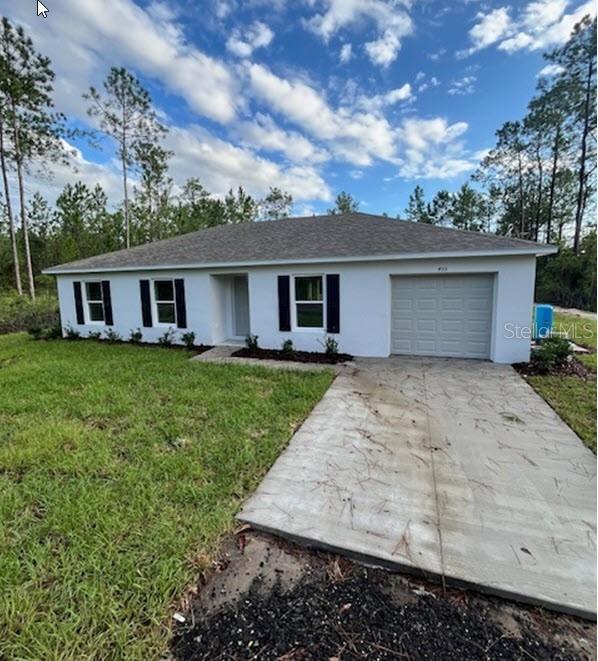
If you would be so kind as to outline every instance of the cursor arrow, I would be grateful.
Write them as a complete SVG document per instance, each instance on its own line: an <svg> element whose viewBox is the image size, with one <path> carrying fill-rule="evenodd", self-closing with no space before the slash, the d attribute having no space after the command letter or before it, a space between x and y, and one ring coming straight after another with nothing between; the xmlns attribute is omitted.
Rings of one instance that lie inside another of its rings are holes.
<svg viewBox="0 0 598 661"><path fill-rule="evenodd" d="M37 16L42 16L47 19L47 13L48 15L49 9L39 0L38 0L37 5Z"/></svg>

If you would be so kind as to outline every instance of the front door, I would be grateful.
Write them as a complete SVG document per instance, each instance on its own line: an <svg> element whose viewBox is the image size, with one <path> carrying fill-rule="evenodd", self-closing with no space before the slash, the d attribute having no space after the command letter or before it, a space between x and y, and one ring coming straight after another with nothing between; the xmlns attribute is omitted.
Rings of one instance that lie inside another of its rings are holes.
<svg viewBox="0 0 598 661"><path fill-rule="evenodd" d="M247 275L233 276L233 329L236 337L244 337L248 335L250 331L249 318L249 304L248 279Z"/></svg>

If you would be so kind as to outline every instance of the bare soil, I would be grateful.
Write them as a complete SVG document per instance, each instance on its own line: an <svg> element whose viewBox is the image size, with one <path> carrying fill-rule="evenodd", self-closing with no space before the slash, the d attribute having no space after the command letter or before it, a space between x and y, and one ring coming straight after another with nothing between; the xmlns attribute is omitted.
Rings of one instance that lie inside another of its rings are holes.
<svg viewBox="0 0 598 661"><path fill-rule="evenodd" d="M316 352L296 351L288 352L284 352L280 350L265 349L259 348L255 350L251 350L247 348L243 348L231 354L234 357L263 359L266 360L276 360L306 363L329 364L335 364L352 361L354 356L345 353L331 354Z"/></svg>
<svg viewBox="0 0 598 661"><path fill-rule="evenodd" d="M523 376L549 375L560 376L575 376L584 380L595 379L595 373L579 361L573 358L562 365L549 370L541 369L538 363L533 361L526 363L518 363L512 365Z"/></svg>
<svg viewBox="0 0 598 661"><path fill-rule="evenodd" d="M255 659L303 660L396 659L464 660L483 659L596 659L596 624L467 591L450 589L445 592L438 585L376 569L363 567L339 556L304 549L264 534L243 530L225 543L222 557L204 577L194 594L190 595L183 610L185 622L176 626L171 658L180 660Z"/></svg>

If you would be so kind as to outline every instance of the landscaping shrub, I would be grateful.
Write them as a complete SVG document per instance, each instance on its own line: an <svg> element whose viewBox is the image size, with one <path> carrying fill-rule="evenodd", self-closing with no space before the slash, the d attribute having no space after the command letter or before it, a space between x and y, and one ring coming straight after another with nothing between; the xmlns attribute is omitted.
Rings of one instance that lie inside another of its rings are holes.
<svg viewBox="0 0 598 661"><path fill-rule="evenodd" d="M106 331L105 337L106 341L110 343L114 343L122 341L122 338L118 332L117 332L112 328L111 328Z"/></svg>
<svg viewBox="0 0 598 661"><path fill-rule="evenodd" d="M283 341L281 348L283 354L288 355L292 355L295 351L294 347L293 342L291 339L287 339Z"/></svg>
<svg viewBox="0 0 598 661"><path fill-rule="evenodd" d="M336 356L339 352L339 345L337 340L329 336L325 338L324 342L321 342L325 353L330 356Z"/></svg>
<svg viewBox="0 0 598 661"><path fill-rule="evenodd" d="M27 329L28 334L35 340L41 340L44 334L44 329L38 326L32 326Z"/></svg>
<svg viewBox="0 0 598 661"><path fill-rule="evenodd" d="M140 344L142 341L143 335L139 327L136 329L131 329L129 337L129 341L134 344Z"/></svg>
<svg viewBox="0 0 598 661"><path fill-rule="evenodd" d="M539 348L534 352L532 360L541 371L548 372L563 366L568 360L571 353L571 349L569 341L560 337L553 336L543 340Z"/></svg>
<svg viewBox="0 0 598 661"><path fill-rule="evenodd" d="M79 331L75 329L69 324L65 329L65 338L68 340L76 340L80 339L81 335Z"/></svg>
<svg viewBox="0 0 598 661"><path fill-rule="evenodd" d="M43 334L43 339L53 340L54 339L58 339L62 338L62 327L58 318L50 327L46 328Z"/></svg>
<svg viewBox="0 0 598 661"><path fill-rule="evenodd" d="M163 335L158 338L158 344L163 347L167 348L172 346L174 342L175 336L175 332L173 329L169 328Z"/></svg>
<svg viewBox="0 0 598 661"><path fill-rule="evenodd" d="M250 352L255 353L259 348L259 343L258 345L259 336L250 334L246 336L245 344L247 348Z"/></svg>
<svg viewBox="0 0 598 661"><path fill-rule="evenodd" d="M101 339L101 335L102 335L100 331L91 331L92 332L89 332L87 338L93 340L98 341Z"/></svg>
<svg viewBox="0 0 598 661"><path fill-rule="evenodd" d="M185 345L187 349L192 350L190 349L194 349L196 336L194 332L190 331L182 334L181 339Z"/></svg>
<svg viewBox="0 0 598 661"><path fill-rule="evenodd" d="M33 330L38 329L46 329L59 322L58 303L56 297L51 295L40 295L33 301L25 296L19 296L14 293L7 293L0 296L0 334Z"/></svg>

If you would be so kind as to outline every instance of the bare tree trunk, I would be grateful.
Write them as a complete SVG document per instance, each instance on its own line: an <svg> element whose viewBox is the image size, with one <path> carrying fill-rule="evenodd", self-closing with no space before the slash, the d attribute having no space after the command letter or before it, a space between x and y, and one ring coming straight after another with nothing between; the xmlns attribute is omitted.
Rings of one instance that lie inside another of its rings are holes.
<svg viewBox="0 0 598 661"><path fill-rule="evenodd" d="M13 103L13 134L16 166L19 195L20 212L25 252L25 260L28 279L29 293L32 300L36 298L35 285L30 248L28 222L25 205L25 198L21 149L20 146L18 120L15 107Z"/></svg>
<svg viewBox="0 0 598 661"><path fill-rule="evenodd" d="M524 238L525 234L525 211L523 193L523 179L521 157L521 153L518 156L518 166L519 194L520 216L520 237Z"/></svg>
<svg viewBox="0 0 598 661"><path fill-rule="evenodd" d="M575 222L574 247L575 254L579 254L580 250L580 241L583 218L584 202L585 175L587 148L587 140L589 132L589 121L592 87L593 68L594 66L593 59L591 56L588 65L588 73L586 81L586 93L584 107L583 129L581 147L579 177Z"/></svg>
<svg viewBox="0 0 598 661"><path fill-rule="evenodd" d="M0 117L0 167L2 171L5 198L9 224L9 230L13 259L16 289L19 296L23 296L23 291L21 278L18 249L17 238L11 200L4 146L4 127L2 119Z"/></svg>
<svg viewBox="0 0 598 661"><path fill-rule="evenodd" d="M124 155L122 159L123 177L124 199L124 209L125 231L125 235L126 249L130 248L130 230L129 211L128 188L127 166L126 162L126 158Z"/></svg>
<svg viewBox="0 0 598 661"><path fill-rule="evenodd" d="M543 170L542 157L539 146L536 151L539 174L538 193L536 215L534 225L534 241L538 240L540 224L541 223L543 192Z"/></svg>
<svg viewBox="0 0 598 661"><path fill-rule="evenodd" d="M553 158L550 188L548 209L547 216L546 242L550 243L551 238L554 201L558 163L561 128L560 124L559 124L556 131L553 149Z"/></svg>

